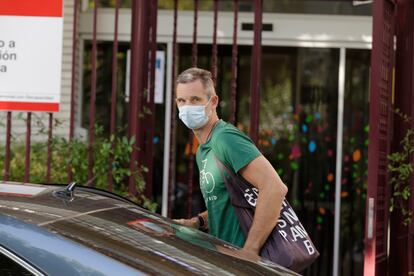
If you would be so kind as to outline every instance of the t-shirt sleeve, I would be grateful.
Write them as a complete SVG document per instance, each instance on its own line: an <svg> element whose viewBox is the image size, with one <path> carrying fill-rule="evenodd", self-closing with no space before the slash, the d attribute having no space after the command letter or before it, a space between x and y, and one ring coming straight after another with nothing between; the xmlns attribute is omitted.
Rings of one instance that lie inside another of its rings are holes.
<svg viewBox="0 0 414 276"><path fill-rule="evenodd" d="M234 172L237 173L244 167L256 158L261 155L260 151L256 147L251 139L243 133L236 129L226 129L218 134L213 145L213 149L217 157L223 162L230 168L233 168Z"/></svg>

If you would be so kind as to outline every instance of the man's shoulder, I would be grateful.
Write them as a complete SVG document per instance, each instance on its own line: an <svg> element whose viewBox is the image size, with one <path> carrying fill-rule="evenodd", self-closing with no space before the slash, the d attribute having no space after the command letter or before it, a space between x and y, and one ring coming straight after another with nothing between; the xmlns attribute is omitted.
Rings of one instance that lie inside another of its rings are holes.
<svg viewBox="0 0 414 276"><path fill-rule="evenodd" d="M240 130L231 124L229 123L224 122L224 124L221 124L219 128L214 133L212 139L212 144L213 148L218 145L230 145L228 146L234 145L239 143L248 144L252 143L253 144L252 140L244 133Z"/></svg>
<svg viewBox="0 0 414 276"><path fill-rule="evenodd" d="M224 121L222 121L216 131L214 131L214 135L216 138L216 139L220 137L220 138L224 138L229 135L231 136L234 135L244 135L244 133L237 128L231 124Z"/></svg>

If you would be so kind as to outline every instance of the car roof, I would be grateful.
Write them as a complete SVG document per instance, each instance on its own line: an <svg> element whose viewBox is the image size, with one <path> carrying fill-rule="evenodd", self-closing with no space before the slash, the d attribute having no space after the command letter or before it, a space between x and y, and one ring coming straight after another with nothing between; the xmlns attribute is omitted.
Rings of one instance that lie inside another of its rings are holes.
<svg viewBox="0 0 414 276"><path fill-rule="evenodd" d="M88 187L76 186L71 195L67 187L59 185L46 185L0 182L0 243L23 258L31 261L33 265L52 275L58 263L64 266L80 269L94 263L106 263L107 269L116 268L126 276L132 271L140 271L147 274L168 275L214 274L231 275L296 275L291 271L266 261L256 263L239 259L223 253L232 251L234 247L203 232L179 225L168 219L146 210L126 199L108 192ZM96 275L106 275L102 271L110 271L103 267L101 271L95 270Z"/></svg>

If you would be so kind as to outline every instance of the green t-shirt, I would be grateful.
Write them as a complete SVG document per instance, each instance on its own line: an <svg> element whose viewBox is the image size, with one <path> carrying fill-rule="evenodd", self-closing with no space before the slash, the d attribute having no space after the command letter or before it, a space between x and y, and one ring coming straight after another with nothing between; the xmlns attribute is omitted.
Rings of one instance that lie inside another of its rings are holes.
<svg viewBox="0 0 414 276"><path fill-rule="evenodd" d="M200 173L200 188L203 195L208 212L208 221L210 234L240 247L244 246L245 237L240 227L233 207L230 201L229 195L219 169L217 167L215 157L222 161L225 165L236 173L261 154L250 138L232 125L220 120L213 129L211 137L203 144L199 146L196 157L197 163Z"/></svg>

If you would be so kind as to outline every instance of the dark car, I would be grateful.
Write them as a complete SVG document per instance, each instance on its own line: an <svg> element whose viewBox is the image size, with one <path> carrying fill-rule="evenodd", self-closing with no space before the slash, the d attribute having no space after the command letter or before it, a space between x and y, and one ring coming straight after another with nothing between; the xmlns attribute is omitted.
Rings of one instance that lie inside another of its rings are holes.
<svg viewBox="0 0 414 276"><path fill-rule="evenodd" d="M138 275L142 274L161 275L298 275L291 271L265 260L254 262L236 258L237 248L227 243L200 231L176 224L171 220L150 212L119 196L105 191L71 184L67 187L58 185L42 185L0 182L0 275Z"/></svg>

